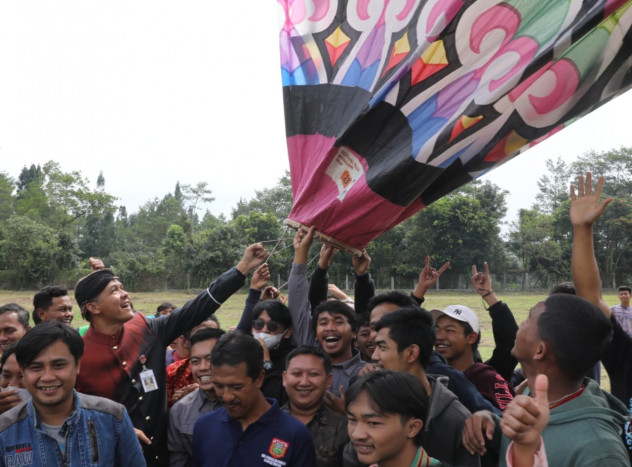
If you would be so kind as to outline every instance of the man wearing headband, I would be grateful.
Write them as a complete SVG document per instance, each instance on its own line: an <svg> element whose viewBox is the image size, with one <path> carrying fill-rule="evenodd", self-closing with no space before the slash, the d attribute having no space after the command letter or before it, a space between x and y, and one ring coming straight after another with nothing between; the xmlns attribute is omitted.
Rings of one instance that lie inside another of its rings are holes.
<svg viewBox="0 0 632 467"><path fill-rule="evenodd" d="M142 314L133 311L129 296L118 279L110 269L99 269L79 280L75 287L75 297L81 309L82 316L91 324L84 337L85 351L77 381L77 389L82 392L112 399L125 405L141 442L147 464L151 466L168 466L167 437L168 418L166 400L165 348L176 338L200 323L215 311L222 303L243 286L246 275L266 260L268 251L258 242L248 247L239 263L221 276L199 295L167 316L148 319Z"/></svg>

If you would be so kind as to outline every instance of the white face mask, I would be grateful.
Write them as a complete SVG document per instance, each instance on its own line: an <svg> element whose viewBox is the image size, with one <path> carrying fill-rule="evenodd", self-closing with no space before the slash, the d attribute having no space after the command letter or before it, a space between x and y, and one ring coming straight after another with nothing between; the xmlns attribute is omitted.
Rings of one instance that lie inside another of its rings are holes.
<svg viewBox="0 0 632 467"><path fill-rule="evenodd" d="M258 340L263 338L264 343L269 350L273 349L280 343L284 336L287 330L281 334L273 335L267 333L261 332L257 332L253 333L253 337Z"/></svg>

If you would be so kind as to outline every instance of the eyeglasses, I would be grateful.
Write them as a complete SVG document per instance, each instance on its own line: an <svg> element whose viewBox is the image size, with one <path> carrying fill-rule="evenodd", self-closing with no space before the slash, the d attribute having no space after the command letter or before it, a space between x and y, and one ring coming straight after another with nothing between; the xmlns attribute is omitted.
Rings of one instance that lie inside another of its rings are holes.
<svg viewBox="0 0 632 467"><path fill-rule="evenodd" d="M262 319L255 319L252 324L253 328L258 331L261 331L267 324L267 327L268 331L272 332L276 332L279 328L282 325L277 322L272 320L271 320L267 322Z"/></svg>

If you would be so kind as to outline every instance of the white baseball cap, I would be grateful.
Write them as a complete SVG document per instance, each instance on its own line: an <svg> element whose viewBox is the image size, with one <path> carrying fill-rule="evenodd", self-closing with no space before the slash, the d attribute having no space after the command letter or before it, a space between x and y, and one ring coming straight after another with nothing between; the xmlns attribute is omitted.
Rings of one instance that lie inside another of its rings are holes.
<svg viewBox="0 0 632 467"><path fill-rule="evenodd" d="M431 310L431 314L435 323L441 315L445 315L459 321L468 323L475 333L479 334L479 321L477 316L473 310L466 306L457 304L455 305L450 305L443 310L439 310L437 309Z"/></svg>

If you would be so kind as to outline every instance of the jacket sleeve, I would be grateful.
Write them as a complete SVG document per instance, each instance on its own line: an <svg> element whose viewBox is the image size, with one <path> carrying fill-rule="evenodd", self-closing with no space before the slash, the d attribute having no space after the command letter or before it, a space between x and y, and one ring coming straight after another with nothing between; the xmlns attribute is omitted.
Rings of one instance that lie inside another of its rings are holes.
<svg viewBox="0 0 632 467"><path fill-rule="evenodd" d="M261 291L254 289L249 289L249 293L246 300L244 309L241 317L236 329L241 331L250 336L252 329L252 324L253 320L252 311L256 304L260 301L261 295Z"/></svg>
<svg viewBox="0 0 632 467"><path fill-rule="evenodd" d="M176 338L197 325L216 311L221 305L226 300L243 286L246 277L235 268L231 269L223 274L206 289L195 298L187 302L184 306L173 311L170 315L147 320L150 327L157 336L164 346L168 346Z"/></svg>
<svg viewBox="0 0 632 467"><path fill-rule="evenodd" d="M311 306L308 299L308 293L307 268L306 264L292 264L288 281L288 288L289 302L288 307L292 318L293 334L293 340L296 345L314 345L315 341L314 334L311 327Z"/></svg>
<svg viewBox="0 0 632 467"><path fill-rule="evenodd" d="M135 432L130 418L125 410L121 424L121 428L117 445L116 446L116 457L118 465L130 465L142 467L147 465L146 463L139 440Z"/></svg>
<svg viewBox="0 0 632 467"><path fill-rule="evenodd" d="M368 301L375 295L375 284L369 272L359 276L356 274L354 296L356 314L359 315L367 310Z"/></svg>
<svg viewBox="0 0 632 467"><path fill-rule="evenodd" d="M497 371L505 380L509 381L517 364L517 360L510 354L514 344L518 327L514 316L508 306L500 301L489 307L489 313L492 320L492 329L495 345L491 358L486 363Z"/></svg>
<svg viewBox="0 0 632 467"><path fill-rule="evenodd" d="M187 449L187 443L184 436L178 428L178 424L175 417L176 413L172 410L170 413L170 418L168 430L168 437L169 463L170 467L187 467L190 463L189 451Z"/></svg>
<svg viewBox="0 0 632 467"><path fill-rule="evenodd" d="M312 274L309 286L309 301L312 308L314 308L327 299L328 283L328 270L316 266L316 268Z"/></svg>

